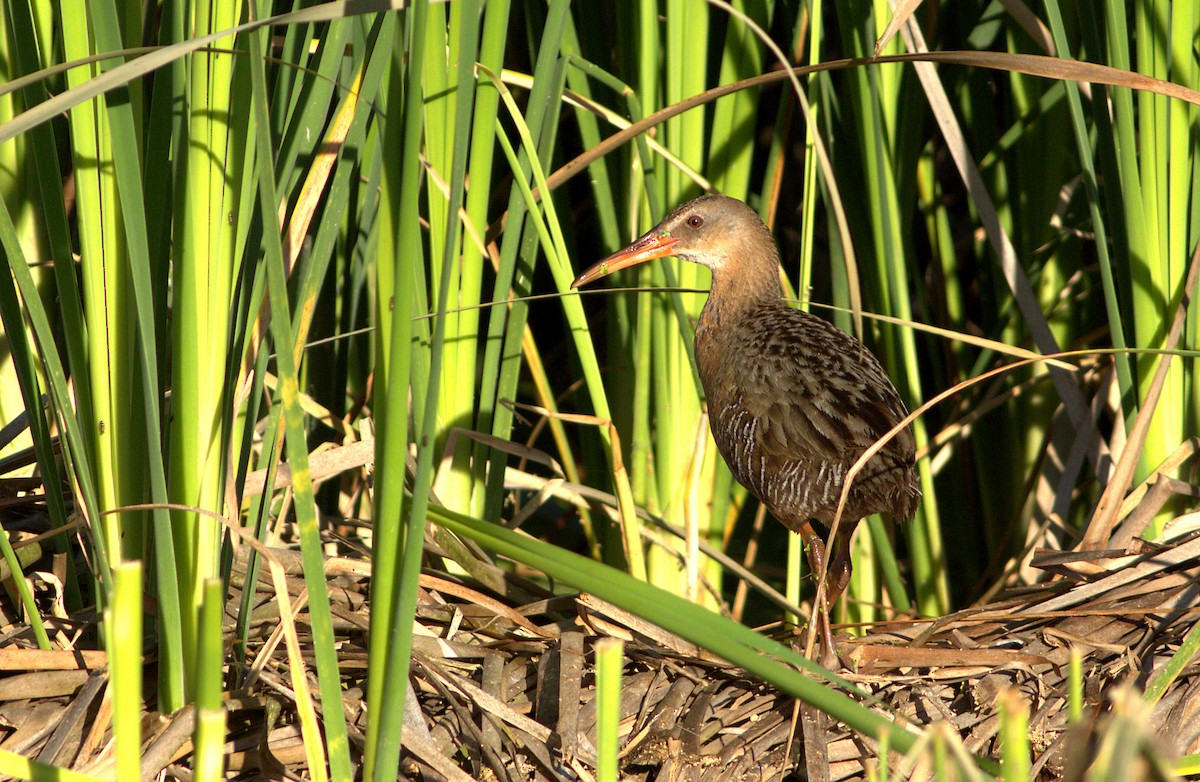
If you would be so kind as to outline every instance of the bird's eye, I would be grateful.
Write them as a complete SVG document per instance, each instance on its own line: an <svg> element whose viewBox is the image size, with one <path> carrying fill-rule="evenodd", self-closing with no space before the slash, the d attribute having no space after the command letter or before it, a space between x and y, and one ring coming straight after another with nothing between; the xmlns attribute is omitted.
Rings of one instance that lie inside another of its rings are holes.
<svg viewBox="0 0 1200 782"><path fill-rule="evenodd" d="M703 218L698 215L692 214L687 220L687 225L693 228L698 228L703 225Z"/></svg>

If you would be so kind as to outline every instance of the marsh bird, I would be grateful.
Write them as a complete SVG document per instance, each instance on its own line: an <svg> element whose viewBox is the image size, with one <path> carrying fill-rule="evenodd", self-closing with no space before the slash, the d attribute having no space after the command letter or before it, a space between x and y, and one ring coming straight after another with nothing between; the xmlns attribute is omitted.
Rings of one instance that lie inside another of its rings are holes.
<svg viewBox="0 0 1200 782"><path fill-rule="evenodd" d="M778 273L779 253L772 234L751 208L737 199L709 194L683 204L636 241L585 270L571 285L574 289L618 270L670 255L711 269L712 286L695 331L695 354L698 372L707 400L711 430L717 446L736 479L758 498L782 524L801 535L813 573L820 574L826 557L825 542L812 523L832 526L847 473L860 455L908 415L904 403L879 362L857 339L819 318L791 307L784 301ZM818 607L827 653L835 654L827 609L847 586L851 572L849 540L860 519L879 512L900 520L912 517L920 498L915 463L915 443L909 427L891 438L853 479L827 571L826 602Z"/></svg>

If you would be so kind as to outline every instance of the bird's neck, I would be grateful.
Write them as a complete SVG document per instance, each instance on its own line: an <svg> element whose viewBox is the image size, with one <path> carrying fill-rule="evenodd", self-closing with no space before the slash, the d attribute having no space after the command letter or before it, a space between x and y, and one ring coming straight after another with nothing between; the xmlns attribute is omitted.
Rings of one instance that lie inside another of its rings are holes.
<svg viewBox="0 0 1200 782"><path fill-rule="evenodd" d="M730 328L762 307L784 306L782 289L778 278L777 264L769 270L759 269L754 273L729 273L722 270L714 270L710 294L701 314L698 328L709 329Z"/></svg>

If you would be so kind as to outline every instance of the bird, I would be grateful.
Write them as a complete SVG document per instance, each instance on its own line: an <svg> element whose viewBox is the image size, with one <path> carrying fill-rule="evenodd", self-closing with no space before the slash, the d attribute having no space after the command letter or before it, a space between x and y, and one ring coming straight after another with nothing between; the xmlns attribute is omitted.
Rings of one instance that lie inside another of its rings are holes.
<svg viewBox="0 0 1200 782"><path fill-rule="evenodd" d="M825 599L816 607L827 655L836 655L827 611L847 586L853 569L848 545L858 521L877 512L898 520L912 517L921 499L911 427L899 430L854 477L832 546L834 555L825 572L826 544L814 525L832 528L847 473L861 455L909 415L906 407L884 368L859 340L821 318L788 305L779 278L779 252L771 231L747 203L719 194L708 194L682 204L636 241L589 267L572 284L573 290L618 270L658 258L673 256L711 269L711 289L695 328L694 353L716 446L737 480L765 505L779 522L801 536L813 574L826 572Z"/></svg>

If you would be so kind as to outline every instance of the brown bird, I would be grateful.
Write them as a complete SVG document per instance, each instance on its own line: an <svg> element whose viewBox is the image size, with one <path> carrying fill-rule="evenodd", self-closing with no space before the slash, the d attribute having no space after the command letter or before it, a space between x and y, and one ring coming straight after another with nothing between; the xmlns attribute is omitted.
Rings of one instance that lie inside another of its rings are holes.
<svg viewBox="0 0 1200 782"><path fill-rule="evenodd" d="M855 338L821 319L791 307L784 300L778 272L779 254L771 232L745 203L722 195L705 195L680 206L640 239L589 268L571 286L576 288L615 271L656 258L674 256L712 269L711 291L699 319L695 336L695 357L708 406L711 429L718 448L737 480L762 501L779 521L802 536L814 575L822 572L826 546L812 522L831 527L847 473L858 457L907 415L906 408L878 360ZM826 580L827 603L819 607L828 654L834 654L827 610L848 584L852 567L849 552L850 535L863 517L880 512L901 520L913 515L920 497L915 468L915 442L908 427L888 441L853 479Z"/></svg>

